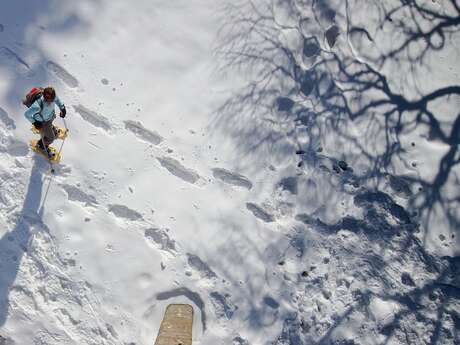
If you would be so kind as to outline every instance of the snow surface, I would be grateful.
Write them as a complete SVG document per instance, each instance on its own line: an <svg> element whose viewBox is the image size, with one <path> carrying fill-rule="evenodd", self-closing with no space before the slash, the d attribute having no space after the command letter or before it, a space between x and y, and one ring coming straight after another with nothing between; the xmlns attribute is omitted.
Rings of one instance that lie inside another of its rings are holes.
<svg viewBox="0 0 460 345"><path fill-rule="evenodd" d="M460 344L460 168L460 89L459 83L460 5L457 1L258 0L132 1L86 0L79 1L21 0L0 3L0 345L110 344L145 345L154 343L166 305L183 301L194 305L194 344L271 345L335 344L340 345L395 344ZM52 175L46 162L27 148L32 135L20 100L31 87L53 84L68 110L68 116L55 122L70 129L67 140L55 143L64 157Z"/></svg>

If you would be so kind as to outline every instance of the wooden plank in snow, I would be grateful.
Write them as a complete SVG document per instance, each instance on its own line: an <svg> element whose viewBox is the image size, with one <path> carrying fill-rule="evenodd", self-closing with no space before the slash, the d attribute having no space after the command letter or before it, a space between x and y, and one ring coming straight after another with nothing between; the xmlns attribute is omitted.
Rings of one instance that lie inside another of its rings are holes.
<svg viewBox="0 0 460 345"><path fill-rule="evenodd" d="M156 345L192 345L192 335L193 313L193 306L186 304L170 304L166 309L164 317L161 324L155 344Z"/></svg>

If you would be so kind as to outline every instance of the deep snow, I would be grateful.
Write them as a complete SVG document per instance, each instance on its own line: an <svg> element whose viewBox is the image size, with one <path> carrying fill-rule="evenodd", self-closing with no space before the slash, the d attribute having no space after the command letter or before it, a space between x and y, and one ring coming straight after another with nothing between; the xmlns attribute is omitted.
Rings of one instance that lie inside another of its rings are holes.
<svg viewBox="0 0 460 345"><path fill-rule="evenodd" d="M272 345L331 344L454 344L460 342L459 220L460 126L458 77L460 6L455 0L437 1L242 0L196 1L21 1L0 3L0 344L153 344L167 303L185 302L194 305L194 344ZM62 144L62 162L51 175L47 163L28 149L27 143L33 136L20 101L29 88L52 83L69 110L65 121L55 121L70 128L69 136Z"/></svg>

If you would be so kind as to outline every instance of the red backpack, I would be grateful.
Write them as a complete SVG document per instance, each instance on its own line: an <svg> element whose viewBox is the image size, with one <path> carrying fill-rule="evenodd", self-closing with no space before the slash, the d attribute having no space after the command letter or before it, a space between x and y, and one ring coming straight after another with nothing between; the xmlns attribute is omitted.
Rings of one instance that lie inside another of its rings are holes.
<svg viewBox="0 0 460 345"><path fill-rule="evenodd" d="M27 94L23 100L22 103L28 108L30 108L32 104L42 96L43 92L43 88L37 87L33 87ZM40 101L40 108L42 111L43 105Z"/></svg>

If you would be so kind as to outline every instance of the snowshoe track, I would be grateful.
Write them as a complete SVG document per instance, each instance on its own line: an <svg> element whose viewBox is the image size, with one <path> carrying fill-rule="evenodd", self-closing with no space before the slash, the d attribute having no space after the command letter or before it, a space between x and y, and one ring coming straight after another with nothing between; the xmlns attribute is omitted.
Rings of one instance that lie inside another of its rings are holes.
<svg viewBox="0 0 460 345"><path fill-rule="evenodd" d="M253 186L251 181L246 177L242 175L220 168L214 168L213 170L212 168L213 176L216 178L220 180L225 183L236 186L248 189L248 190L252 189Z"/></svg>
<svg viewBox="0 0 460 345"><path fill-rule="evenodd" d="M125 127L128 130L142 140L143 140L154 145L157 145L161 143L164 139L163 137L154 131L149 130L144 127L141 123L137 121L127 120L128 121L124 121Z"/></svg>
<svg viewBox="0 0 460 345"><path fill-rule="evenodd" d="M79 84L78 80L64 68L58 64L52 61L48 61L46 64L47 69L57 76L56 77L66 84L68 87L72 88L76 88L80 85Z"/></svg>
<svg viewBox="0 0 460 345"><path fill-rule="evenodd" d="M167 169L171 174L191 184L196 184L200 180L200 176L196 172L191 169L187 168L183 165L177 160L173 158L163 156L165 157L157 157L157 159L163 167Z"/></svg>
<svg viewBox="0 0 460 345"><path fill-rule="evenodd" d="M82 105L76 105L78 106L73 106L75 111L86 121L92 125L96 127L100 128L107 132L109 132L113 129L111 124L109 120L105 117L89 109Z"/></svg>
<svg viewBox="0 0 460 345"><path fill-rule="evenodd" d="M113 213L115 216L119 218L124 220L137 221L142 221L143 219L143 215L138 212L132 209L131 209L124 205L114 204L109 204L108 207L109 212Z"/></svg>

